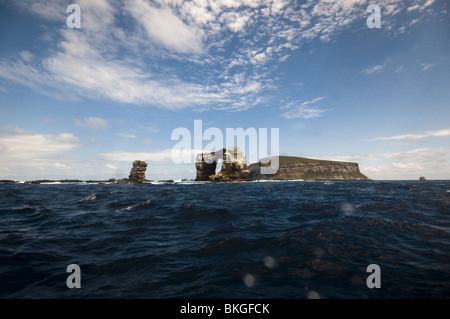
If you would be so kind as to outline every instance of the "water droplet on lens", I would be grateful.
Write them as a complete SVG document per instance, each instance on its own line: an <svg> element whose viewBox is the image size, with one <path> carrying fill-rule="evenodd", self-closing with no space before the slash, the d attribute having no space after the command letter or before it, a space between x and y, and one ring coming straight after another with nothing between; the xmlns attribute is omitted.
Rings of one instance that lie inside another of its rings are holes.
<svg viewBox="0 0 450 319"><path fill-rule="evenodd" d="M345 202L341 204L340 209L344 214L349 215L353 214L355 210L355 208L351 203Z"/></svg>
<svg viewBox="0 0 450 319"><path fill-rule="evenodd" d="M321 299L320 294L317 292L312 290L308 292L307 297L309 299Z"/></svg>
<svg viewBox="0 0 450 319"><path fill-rule="evenodd" d="M266 267L270 269L275 268L276 266L276 262L274 258L270 256L266 256L263 258L263 262Z"/></svg>
<svg viewBox="0 0 450 319"><path fill-rule="evenodd" d="M313 252L314 256L318 259L320 259L324 258L327 254L327 253L323 248L317 247L319 248L314 248Z"/></svg>
<svg viewBox="0 0 450 319"><path fill-rule="evenodd" d="M254 276L250 274L246 274L243 279L244 282L247 287L253 287L255 284L255 278Z"/></svg>

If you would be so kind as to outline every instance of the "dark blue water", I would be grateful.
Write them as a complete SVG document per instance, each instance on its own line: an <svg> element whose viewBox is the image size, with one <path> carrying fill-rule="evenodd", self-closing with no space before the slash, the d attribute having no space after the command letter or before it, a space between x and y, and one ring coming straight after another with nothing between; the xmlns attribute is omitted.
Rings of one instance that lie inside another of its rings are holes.
<svg viewBox="0 0 450 319"><path fill-rule="evenodd" d="M371 182L283 182L143 185L44 185L0 184L0 298L309 298L450 298L450 182ZM68 264L79 264L81 271L81 289L69 289L66 285ZM368 264L378 264L381 270L381 288L369 289L366 284Z"/></svg>

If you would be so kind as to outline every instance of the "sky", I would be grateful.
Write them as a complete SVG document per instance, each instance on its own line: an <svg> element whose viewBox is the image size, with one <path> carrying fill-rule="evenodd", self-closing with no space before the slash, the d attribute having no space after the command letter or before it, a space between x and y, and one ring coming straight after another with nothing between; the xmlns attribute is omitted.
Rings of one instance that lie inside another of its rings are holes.
<svg viewBox="0 0 450 319"><path fill-rule="evenodd" d="M233 146L235 142L225 137L227 129L256 129L258 142L264 139L259 130L268 130L268 146L277 145L278 154L332 160L357 162L362 173L375 180L387 180L450 179L450 2L445 0L327 0L309 1L265 0L124 0L12 1L0 0L0 179L26 180L41 179L103 179L128 177L134 159L149 162L146 178L153 180L195 178L195 162L179 163L174 152L181 144L195 155L210 142L204 134L208 129L223 133L213 137L225 146ZM367 20L372 13L366 10L371 3L380 7L380 28L369 27ZM70 28L67 20L73 21L74 11L65 12L71 3L80 7L80 28ZM252 140L244 148L248 159L258 160L262 153L259 145L257 157L250 150ZM269 132L278 128L278 139ZM179 136L180 130L191 134Z"/></svg>

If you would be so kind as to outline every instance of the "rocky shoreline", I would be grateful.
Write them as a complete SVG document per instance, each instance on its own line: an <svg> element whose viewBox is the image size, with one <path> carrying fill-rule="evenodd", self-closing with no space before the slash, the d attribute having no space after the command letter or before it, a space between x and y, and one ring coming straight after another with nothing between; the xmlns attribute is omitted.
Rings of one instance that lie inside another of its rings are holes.
<svg viewBox="0 0 450 319"><path fill-rule="evenodd" d="M184 179L175 182L191 182L195 181L226 182L256 181L267 180L305 180L309 181L334 180L341 180L345 181L356 180L371 180L359 171L358 163L322 160L299 157L285 156L272 157L263 159L260 162L248 165L244 153L237 147L228 147L215 152L202 153L197 155L195 164L196 170L196 180ZM81 183L86 184L145 184L174 183L174 180L163 180L159 181L149 180L145 178L146 170L148 165L145 161L137 160L132 163L132 167L128 178L103 180L89 180L85 181L77 179L53 180L16 181L12 180L0 180L0 184L5 183L46 184ZM221 170L216 174L216 169L218 161L222 161Z"/></svg>
<svg viewBox="0 0 450 319"><path fill-rule="evenodd" d="M121 179L99 180L77 180L79 179L71 180L67 179L61 180L50 180L45 179L41 180L22 181L12 180L0 180L0 184L151 184L170 183L174 183L178 181L172 180L146 180L146 179L139 183L132 182L128 179ZM195 180L189 179L183 179L179 182L192 182Z"/></svg>

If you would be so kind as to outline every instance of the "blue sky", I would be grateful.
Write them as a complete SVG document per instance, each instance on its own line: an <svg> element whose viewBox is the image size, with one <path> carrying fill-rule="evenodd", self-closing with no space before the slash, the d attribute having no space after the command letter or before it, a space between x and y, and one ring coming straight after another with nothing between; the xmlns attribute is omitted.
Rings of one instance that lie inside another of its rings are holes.
<svg viewBox="0 0 450 319"><path fill-rule="evenodd" d="M279 128L279 153L287 155L358 162L362 172L373 179L418 179L420 175L432 179L450 179L450 4L443 0L394 0L388 1L343 0L329 1L240 0L196 1L169 0L89 1L10 1L0 0L0 179L26 180L43 178L60 179L66 178L99 179L128 177L133 159L149 161L147 179L168 179L195 178L194 163L174 164L171 151L178 141L170 139L175 128L186 128L194 135L194 120L202 120L203 130L216 127L225 134L226 128ZM68 29L66 8L73 2L81 7L81 28ZM381 28L368 28L366 9L373 2L381 7Z"/></svg>

